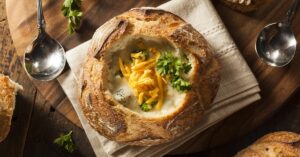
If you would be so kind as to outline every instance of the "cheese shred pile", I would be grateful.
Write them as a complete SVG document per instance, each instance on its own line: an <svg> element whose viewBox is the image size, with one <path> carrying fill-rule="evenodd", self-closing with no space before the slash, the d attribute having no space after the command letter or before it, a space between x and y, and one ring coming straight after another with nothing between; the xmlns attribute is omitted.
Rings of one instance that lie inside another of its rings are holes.
<svg viewBox="0 0 300 157"><path fill-rule="evenodd" d="M144 52L132 53L131 54L132 63L127 64L119 57L118 61L120 69L123 75L128 82L130 87L132 88L139 104L145 104L143 103L149 104L154 106L155 104L155 109L158 110L161 108L164 100L164 90L166 83L156 69L156 62L160 55L159 51L153 47L149 49L150 55L154 57L145 57Z"/></svg>

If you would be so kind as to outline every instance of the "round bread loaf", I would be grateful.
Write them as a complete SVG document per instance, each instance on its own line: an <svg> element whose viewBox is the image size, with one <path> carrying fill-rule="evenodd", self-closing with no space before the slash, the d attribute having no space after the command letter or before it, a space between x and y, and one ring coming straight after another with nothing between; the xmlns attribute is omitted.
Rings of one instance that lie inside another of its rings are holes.
<svg viewBox="0 0 300 157"><path fill-rule="evenodd" d="M112 140L133 145L141 145L145 146L158 144L167 142L185 133L198 124L202 118L205 111L210 108L218 90L220 79L219 71L220 67L217 60L213 55L212 50L202 35L189 24L179 17L169 12L150 8L137 8L126 12L112 19L106 23L96 31L92 39L88 54L83 66L82 75L80 82L80 99L82 109L90 125L102 135Z"/></svg>

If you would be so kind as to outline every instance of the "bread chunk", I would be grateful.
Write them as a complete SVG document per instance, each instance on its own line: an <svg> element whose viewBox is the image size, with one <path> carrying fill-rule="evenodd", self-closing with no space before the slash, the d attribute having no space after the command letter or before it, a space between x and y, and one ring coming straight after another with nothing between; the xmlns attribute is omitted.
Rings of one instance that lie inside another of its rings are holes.
<svg viewBox="0 0 300 157"><path fill-rule="evenodd" d="M251 12L256 10L261 6L267 3L268 3L269 0L221 0L223 3L233 9L237 10L241 12Z"/></svg>
<svg viewBox="0 0 300 157"><path fill-rule="evenodd" d="M18 90L22 90L23 89L21 85L18 84L13 81L7 76L0 74L0 142L1 142L5 139L8 134L10 130L12 115L13 117L13 113L15 106L15 96Z"/></svg>
<svg viewBox="0 0 300 157"><path fill-rule="evenodd" d="M282 131L280 132L276 132L268 134L259 139L254 143L245 149L238 153L235 157L300 157L300 135L295 133Z"/></svg>

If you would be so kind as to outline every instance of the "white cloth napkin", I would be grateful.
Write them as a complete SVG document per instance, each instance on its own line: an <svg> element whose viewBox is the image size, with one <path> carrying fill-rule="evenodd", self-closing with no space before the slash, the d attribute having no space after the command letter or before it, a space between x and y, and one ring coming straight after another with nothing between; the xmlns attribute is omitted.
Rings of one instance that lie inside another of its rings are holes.
<svg viewBox="0 0 300 157"><path fill-rule="evenodd" d="M158 7L158 8L166 10L178 15L191 24L200 32L201 32L209 43L215 50L215 55L221 63L222 68L221 71L221 84L216 98L214 102L214 106L206 112L204 118L198 127L181 137L169 143L148 147L130 146L112 141L109 140L97 133L94 129L90 127L82 112L78 99L78 93L77 82L79 75L82 62L87 52L90 41L84 43L67 52L66 56L71 69L59 77L58 80L72 104L78 116L95 152L98 157L112 156L125 157L135 157L133 156L143 157L154 156L152 157L162 156L165 154L178 147L201 132L244 107L261 98L258 93L260 90L257 81L234 43L210 1L210 0L173 0Z"/></svg>

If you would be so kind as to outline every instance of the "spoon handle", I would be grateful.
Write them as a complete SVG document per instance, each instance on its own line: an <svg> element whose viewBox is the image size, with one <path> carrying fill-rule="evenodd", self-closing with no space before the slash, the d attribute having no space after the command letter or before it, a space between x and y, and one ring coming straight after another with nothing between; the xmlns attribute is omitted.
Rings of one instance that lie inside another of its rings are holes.
<svg viewBox="0 0 300 157"><path fill-rule="evenodd" d="M45 22L43 13L42 4L42 0L36 0L37 6L37 20L38 28L40 32L43 31L44 31L45 27Z"/></svg>
<svg viewBox="0 0 300 157"><path fill-rule="evenodd" d="M287 13L286 17L284 21L285 24L290 25L291 23L297 8L299 4L299 0L293 0L293 2L290 8Z"/></svg>

